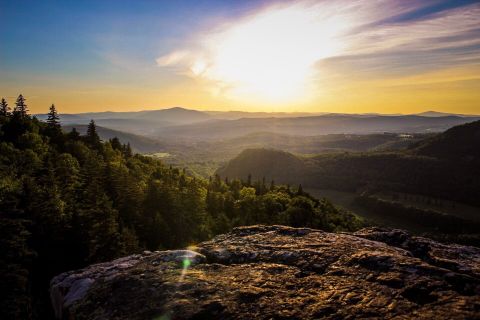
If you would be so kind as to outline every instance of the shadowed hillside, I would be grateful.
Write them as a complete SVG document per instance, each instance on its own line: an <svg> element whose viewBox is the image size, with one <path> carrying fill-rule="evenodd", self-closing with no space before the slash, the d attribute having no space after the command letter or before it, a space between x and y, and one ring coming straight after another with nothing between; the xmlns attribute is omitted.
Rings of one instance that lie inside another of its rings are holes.
<svg viewBox="0 0 480 320"><path fill-rule="evenodd" d="M250 174L254 180L264 177L281 183L300 184L318 196L332 195L334 203L338 204L380 224L395 227L401 226L419 232L426 232L440 239L476 244L480 244L480 238L478 234L480 217L480 184L479 129L480 121L470 123L452 128L443 133L414 144L411 148L392 152L348 152L325 154L309 157L301 157L279 151L260 149L247 150L216 171L220 176L245 179Z"/></svg>
<svg viewBox="0 0 480 320"><path fill-rule="evenodd" d="M439 158L458 158L463 160L472 161L472 160L479 161L480 159L480 120L451 128L442 134L420 142L411 147L416 154L432 156Z"/></svg>
<svg viewBox="0 0 480 320"><path fill-rule="evenodd" d="M229 161L225 168L217 170L217 174L226 177L233 177L246 178L249 174L256 179L266 178L268 181L273 180L277 177L282 177L280 180L284 183L294 182L295 178L293 177L297 177L305 172L305 164L302 160L287 152L269 149L247 149L235 158Z"/></svg>
<svg viewBox="0 0 480 320"><path fill-rule="evenodd" d="M280 182L301 183L310 187L353 191L363 188L386 188L390 190L427 195L480 205L480 181L474 177L480 176L479 155L480 145L478 141L480 121L476 121L468 124L452 128L441 134L418 143L411 149L405 151L324 154L309 158L299 159L294 156L263 149L251 150L244 152L216 172L222 176L235 177L246 177L249 173L255 178L262 178L259 173L272 173L266 177ZM274 165L275 170L269 169L275 161L275 156L279 156L281 160ZM295 168L292 172L291 167Z"/></svg>
<svg viewBox="0 0 480 320"><path fill-rule="evenodd" d="M165 147L165 143L160 142L158 139L156 140L146 137L125 132L106 128L105 127L97 126L97 130L98 134L103 141L107 141L115 137L119 138L122 142L130 144L133 151L140 153L148 153L162 151ZM73 125L69 126L63 126L64 131L69 132L74 128L81 134L86 134L88 126L86 125Z"/></svg>

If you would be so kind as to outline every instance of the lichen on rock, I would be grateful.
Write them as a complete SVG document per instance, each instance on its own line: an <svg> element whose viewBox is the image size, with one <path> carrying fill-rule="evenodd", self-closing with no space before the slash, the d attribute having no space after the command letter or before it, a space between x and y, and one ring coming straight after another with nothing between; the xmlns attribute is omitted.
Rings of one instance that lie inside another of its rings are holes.
<svg viewBox="0 0 480 320"><path fill-rule="evenodd" d="M480 248L443 244L424 238L411 236L406 231L369 228L353 233L330 233L312 229L277 226L251 226L237 228L228 233L196 246L195 251L183 250L147 252L88 267L81 270L68 272L55 277L51 283L51 296L57 318L94 319L226 319L397 318L449 319L454 318L480 318Z"/></svg>

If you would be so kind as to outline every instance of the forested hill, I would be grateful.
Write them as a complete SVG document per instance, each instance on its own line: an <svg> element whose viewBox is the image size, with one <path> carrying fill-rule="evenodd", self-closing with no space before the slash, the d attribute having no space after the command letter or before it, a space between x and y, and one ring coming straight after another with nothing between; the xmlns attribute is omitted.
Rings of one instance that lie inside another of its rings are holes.
<svg viewBox="0 0 480 320"><path fill-rule="evenodd" d="M236 226L261 223L312 227L327 230L355 230L362 222L351 214L340 211L327 201L315 199L298 187L292 188L263 181L220 180L218 176L209 180L197 179L186 175L184 170L168 167L158 160L132 153L131 149L116 138L101 143L94 121L90 123L84 136L75 130L64 132L53 104L45 123L29 115L25 99L20 95L12 111L3 98L0 107L0 290L0 319L45 319L52 318L48 289L49 280L55 274L147 249L180 248L225 232Z"/></svg>
<svg viewBox="0 0 480 320"><path fill-rule="evenodd" d="M480 161L480 121L477 121L453 127L441 134L433 137L424 141L419 142L413 145L411 149L417 154L431 156L439 158L473 160Z"/></svg>
<svg viewBox="0 0 480 320"><path fill-rule="evenodd" d="M262 149L246 150L217 171L222 177L237 178L244 178L250 175L255 179L265 177L282 183L301 184L307 187L352 191L363 189L381 189L435 197L468 203L474 205L480 205L480 180L475 178L480 176L479 153L480 148L479 137L480 121L470 123L452 128L443 133L416 144L407 150L392 152L376 152L321 154L314 157L299 157L279 151Z"/></svg>
<svg viewBox="0 0 480 320"><path fill-rule="evenodd" d="M107 141L116 137L121 141L126 144L130 144L133 152L144 153L158 152L166 148L166 144L161 142L157 139L153 139L143 136L121 131L111 129L99 126L97 126L97 132L99 136L103 141ZM89 125L67 125L62 127L66 132L70 132L74 128L81 134L86 134Z"/></svg>

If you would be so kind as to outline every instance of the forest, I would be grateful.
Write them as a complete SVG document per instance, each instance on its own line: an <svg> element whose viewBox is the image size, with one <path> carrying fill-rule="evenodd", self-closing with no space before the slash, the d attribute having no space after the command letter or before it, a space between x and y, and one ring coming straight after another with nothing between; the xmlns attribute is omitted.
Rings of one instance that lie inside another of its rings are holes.
<svg viewBox="0 0 480 320"><path fill-rule="evenodd" d="M264 178L252 180L251 176L244 180L214 177L207 179L190 176L185 169L168 166L157 159L133 153L129 144L123 144L117 137L101 142L93 119L83 136L74 128L66 133L60 124L60 117L55 106L51 106L44 122L29 114L26 99L19 94L12 109L4 98L0 105L0 234L0 249L2 253L0 260L0 319L15 319L46 318L51 316L48 287L51 277L64 271L81 268L87 265L142 251L185 247L229 230L236 226L256 224L280 224L318 228L329 231L349 231L359 229L364 222L351 213L338 209L326 199L318 200L303 191L302 186L278 185Z"/></svg>

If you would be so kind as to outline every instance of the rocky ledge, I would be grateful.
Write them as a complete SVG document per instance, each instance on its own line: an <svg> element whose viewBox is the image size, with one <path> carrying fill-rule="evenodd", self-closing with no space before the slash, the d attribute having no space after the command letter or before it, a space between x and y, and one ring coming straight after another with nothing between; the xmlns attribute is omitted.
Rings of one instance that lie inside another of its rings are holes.
<svg viewBox="0 0 480 320"><path fill-rule="evenodd" d="M146 252L58 275L51 282L51 297L57 318L69 319L307 319L316 318L339 319L373 318L386 319L476 319L480 318L480 248L441 244L425 238L411 236L404 231L370 228L354 233L329 233L317 230L279 226L251 226L238 228L188 250Z"/></svg>

